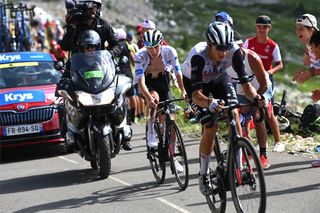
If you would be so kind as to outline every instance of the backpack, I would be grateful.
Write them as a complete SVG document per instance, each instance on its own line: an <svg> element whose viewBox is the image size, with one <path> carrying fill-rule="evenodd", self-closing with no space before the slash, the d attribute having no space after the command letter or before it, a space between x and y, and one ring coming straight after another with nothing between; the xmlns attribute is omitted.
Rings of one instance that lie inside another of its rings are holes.
<svg viewBox="0 0 320 213"><path fill-rule="evenodd" d="M318 104L311 104L306 106L301 117L301 130L304 131L310 130L311 131L318 133L320 133L320 105Z"/></svg>

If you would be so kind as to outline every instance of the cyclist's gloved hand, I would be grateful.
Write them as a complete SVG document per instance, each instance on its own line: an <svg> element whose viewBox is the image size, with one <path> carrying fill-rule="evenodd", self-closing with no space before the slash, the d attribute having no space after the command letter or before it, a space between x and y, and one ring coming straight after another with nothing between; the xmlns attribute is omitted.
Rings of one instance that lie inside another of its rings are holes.
<svg viewBox="0 0 320 213"><path fill-rule="evenodd" d="M223 100L219 99L212 99L211 103L209 105L209 107L208 107L211 112L219 112L223 109L222 108L224 105L225 104Z"/></svg>

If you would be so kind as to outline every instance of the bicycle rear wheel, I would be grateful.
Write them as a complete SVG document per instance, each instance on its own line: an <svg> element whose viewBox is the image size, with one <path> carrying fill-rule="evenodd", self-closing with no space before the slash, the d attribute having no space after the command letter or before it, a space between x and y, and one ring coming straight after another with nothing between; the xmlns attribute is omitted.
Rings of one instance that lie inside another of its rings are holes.
<svg viewBox="0 0 320 213"><path fill-rule="evenodd" d="M164 156L164 149L163 142L160 130L159 123L155 122L154 127L157 135L158 145L158 149L150 149L148 146L148 139L147 135L148 129L148 122L146 125L146 137L147 153L147 157L149 161L152 171L153 174L156 180L159 184L163 183L165 179L166 168Z"/></svg>
<svg viewBox="0 0 320 213"><path fill-rule="evenodd" d="M188 165L186 149L185 150L184 142L179 129L175 121L171 121L171 130L167 129L168 133L168 138L169 140L173 139L172 134L175 134L175 140L170 143L169 152L170 150L170 160L172 168L173 173L174 172L176 180L182 190L184 190L187 188L189 180L189 176ZM178 166L181 168L176 168L176 166Z"/></svg>
<svg viewBox="0 0 320 213"><path fill-rule="evenodd" d="M214 193L213 194L209 196L205 196L207 201L207 203L212 213L220 213L225 212L226 206L226 190L225 181L226 151L222 152L221 148L219 143L220 141L216 135L214 149L215 157L212 157L210 162L209 164L209 168L210 186L214 189Z"/></svg>
<svg viewBox="0 0 320 213"><path fill-rule="evenodd" d="M235 150L241 150L241 152L234 152L238 154L229 155L229 172L228 170L230 187L234 204L237 212L257 212L262 213L266 211L266 189L263 171L257 154L251 142L246 139L241 137L235 140ZM235 155L240 155L238 157ZM242 158L241 155L242 152Z"/></svg>

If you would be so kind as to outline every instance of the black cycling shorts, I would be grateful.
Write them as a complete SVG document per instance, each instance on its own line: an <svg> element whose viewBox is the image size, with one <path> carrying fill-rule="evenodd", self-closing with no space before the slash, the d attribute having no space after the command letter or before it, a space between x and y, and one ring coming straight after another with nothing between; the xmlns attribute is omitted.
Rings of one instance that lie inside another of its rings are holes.
<svg viewBox="0 0 320 213"><path fill-rule="evenodd" d="M212 96L212 97L216 99L220 99L224 100L226 105L233 104L237 104L238 102L236 92L232 84L228 80L228 76L226 73L221 75L218 78L211 82L202 85L202 93L208 97ZM208 122L211 120L211 113L207 108L203 108L193 103L192 102L191 106L193 110L198 117L198 118L202 125L206 124Z"/></svg>
<svg viewBox="0 0 320 213"><path fill-rule="evenodd" d="M155 91L158 93L160 102L166 100L172 100L172 96L171 94L169 82L167 76L160 73L158 76L158 78L153 79L151 78L151 74L148 74L145 78L145 83L149 91ZM169 105L170 113L173 114L175 113L175 106L173 102L172 101ZM163 106L157 106L160 108Z"/></svg>

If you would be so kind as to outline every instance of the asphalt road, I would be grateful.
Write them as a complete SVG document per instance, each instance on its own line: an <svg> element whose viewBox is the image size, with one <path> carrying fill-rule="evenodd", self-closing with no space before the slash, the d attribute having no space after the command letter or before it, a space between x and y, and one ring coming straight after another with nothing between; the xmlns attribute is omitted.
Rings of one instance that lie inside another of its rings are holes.
<svg viewBox="0 0 320 213"><path fill-rule="evenodd" d="M0 213L55 212L88 212L92 213L99 212L136 213L210 212L204 196L199 192L197 175L198 171L198 140L185 138L186 147L188 155L190 174L189 187L184 191L180 191L173 175L167 172L166 181L161 185L157 184L152 174L146 156L146 151L144 138L144 126L134 125L134 136L132 140L134 150L127 152L122 150L118 156L112 160L112 171L110 177L105 180L100 180L94 170L92 170L89 163L76 154L65 154L62 145L46 147L35 147L12 150L2 150L1 154L0 175ZM309 163L313 160L300 156L294 156L282 153L269 153L269 157L272 167L265 172L267 188L267 212L277 213L278 212L299 213L303 212L314 213L320 213L320 169L311 167ZM235 212L230 194L228 194L227 212Z"/></svg>

